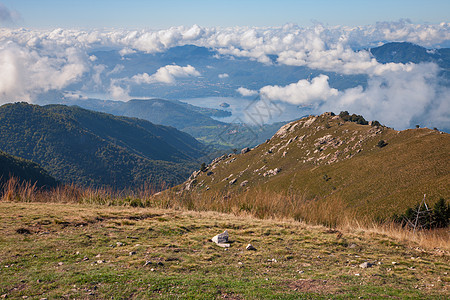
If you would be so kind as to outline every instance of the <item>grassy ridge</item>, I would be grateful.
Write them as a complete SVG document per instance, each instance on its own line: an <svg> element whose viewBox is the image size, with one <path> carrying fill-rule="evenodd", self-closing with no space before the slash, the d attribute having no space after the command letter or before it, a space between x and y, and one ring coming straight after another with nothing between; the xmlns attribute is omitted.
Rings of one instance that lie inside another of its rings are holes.
<svg viewBox="0 0 450 300"><path fill-rule="evenodd" d="M389 219L394 213L401 214L409 207L415 206L427 193L427 203L432 204L441 198L449 199L450 183L450 135L435 130L421 129L398 131L384 127L357 124L343 121L340 117L326 114L317 117L313 116L288 124L271 139L245 154L229 155L210 165L202 172L194 176L182 186L177 187L172 191L182 197L191 198L193 207L203 207L212 209L221 198L226 198L227 211L247 210L256 215L270 216L271 211L278 216L295 217L306 220L317 219L335 224L357 216L360 220L366 218L371 221ZM319 214L315 217L307 212L312 210L321 211L329 211L333 218L326 220L325 214ZM382 139L388 144L383 147L376 146ZM279 205L273 205L273 199L279 199ZM274 174L275 169L282 170Z"/></svg>
<svg viewBox="0 0 450 300"><path fill-rule="evenodd" d="M200 213L175 210L145 209L68 204L0 202L0 255L1 267L0 294L12 299L27 296L33 298L113 298L209 299L220 298L243 299L330 299L368 298L373 299L399 298L444 299L450 293L449 256L441 251L426 251L420 248L411 248L399 239L368 231L351 229L337 231L319 226L312 227L299 222L266 220L213 213ZM230 231L231 247L227 251L215 245L208 239L226 229ZM249 252L243 248L251 242L258 250ZM358 266L364 262L374 263L373 267L365 269Z"/></svg>

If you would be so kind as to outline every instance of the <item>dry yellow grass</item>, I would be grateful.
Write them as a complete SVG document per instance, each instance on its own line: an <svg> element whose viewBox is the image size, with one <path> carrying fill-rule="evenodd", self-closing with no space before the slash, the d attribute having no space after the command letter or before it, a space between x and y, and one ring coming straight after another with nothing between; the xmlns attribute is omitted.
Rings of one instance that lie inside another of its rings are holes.
<svg viewBox="0 0 450 300"><path fill-rule="evenodd" d="M300 221L313 225L322 225L348 231L355 230L380 233L411 244L429 249L439 248L450 251L450 234L448 229L419 231L414 234L408 228L404 228L390 221L382 222L366 217L358 216L355 211L347 209L343 201L338 197L324 201L307 200L305 195L297 195L293 193L277 193L260 189L238 194L234 193L216 193L207 195L197 193L177 193L173 191L155 194L151 188L144 188L138 191L116 193L103 189L78 188L74 186L61 186L52 190L41 190L28 183L20 183L16 178L11 178L3 187L0 197L0 201L9 202L38 202L91 204L109 206L149 207L163 209L175 209L179 211L192 211L229 213L241 217L251 216L261 219Z"/></svg>

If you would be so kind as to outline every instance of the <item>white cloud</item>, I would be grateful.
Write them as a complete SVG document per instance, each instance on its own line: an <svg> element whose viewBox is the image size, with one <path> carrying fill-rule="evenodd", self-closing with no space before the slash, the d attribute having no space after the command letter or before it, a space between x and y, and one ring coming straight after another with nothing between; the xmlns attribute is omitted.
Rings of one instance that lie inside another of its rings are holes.
<svg viewBox="0 0 450 300"><path fill-rule="evenodd" d="M167 65L162 67L157 70L155 74L151 75L144 73L133 76L131 80L137 84L143 84L160 83L173 84L177 78L184 78L193 76L196 77L201 75L193 66L189 65L183 67L176 65Z"/></svg>
<svg viewBox="0 0 450 300"><path fill-rule="evenodd" d="M366 89L360 86L340 91L330 87L328 83L328 77L321 74L310 81L304 80L285 86L266 86L260 89L260 95L266 99L276 101L281 101L292 104L309 106L314 109L314 113L320 113L324 111L330 111L339 112L345 110L363 115L368 120L378 120L384 124L400 129L409 128L416 123L426 126L441 126L445 128L450 128L450 88L438 85L438 76L439 68L433 63L416 64L410 64L400 68L387 68L381 71L376 75L370 76Z"/></svg>
<svg viewBox="0 0 450 300"><path fill-rule="evenodd" d="M126 47L119 51L119 53L122 57L127 55L136 53L136 51L132 49Z"/></svg>
<svg viewBox="0 0 450 300"><path fill-rule="evenodd" d="M260 89L260 96L270 100L279 100L294 104L307 104L311 102L323 101L338 95L338 90L331 88L328 83L329 76L324 75L320 75L314 78L310 81L306 80L300 80L296 83L293 83L283 87L277 86L266 86Z"/></svg>
<svg viewBox="0 0 450 300"><path fill-rule="evenodd" d="M0 47L0 96L2 102L21 101L31 101L34 95L40 92L44 92L53 89L61 89L78 80L87 69L87 57L76 48L68 48L56 53L52 56L45 56L34 50L19 46L14 43L8 43Z"/></svg>
<svg viewBox="0 0 450 300"><path fill-rule="evenodd" d="M222 79L230 77L229 76L229 74L225 73L221 74L220 75L219 73L218 78Z"/></svg>
<svg viewBox="0 0 450 300"><path fill-rule="evenodd" d="M289 103L313 103L318 109L337 110L344 108L390 124L401 127L410 122L427 118L437 120L449 128L449 89L436 84L437 68L431 65L397 64L380 64L366 50L354 51L380 45L387 41L405 41L428 47L450 46L450 23L432 24L413 24L405 20L395 22L382 22L371 25L354 27L342 26L326 26L319 24L305 28L290 24L281 27L261 28L238 27L228 28L208 28L195 25L190 27L174 27L163 30L90 30L86 31L61 29L40 30L0 28L0 95L3 102L32 99L35 94L52 89L61 89L79 81L87 73L85 86L99 85L103 82L111 82L100 88L107 90L116 99L127 99L131 84L151 83L155 82L172 84L179 78L201 75L194 67L170 65L161 68L151 75L144 73L135 75L132 79L112 79L108 77L123 70L119 65L109 72L87 53L98 48L109 48L122 49L120 53L123 57L137 50L150 53L161 52L169 48L189 44L213 48L221 55L244 57L270 64L269 55L276 55L280 64L304 66L320 70L348 74L366 74L369 79L368 86L340 91L330 88L326 76L318 76L310 81L302 80L283 87L267 86L259 91L269 98L280 98ZM0 6L0 22L10 19L7 8ZM259 93L242 87L237 90L242 95L254 96ZM105 66L109 71L114 66Z"/></svg>
<svg viewBox="0 0 450 300"><path fill-rule="evenodd" d="M245 97L254 96L258 95L258 91L248 89L243 87L239 87L237 90L238 93Z"/></svg>
<svg viewBox="0 0 450 300"><path fill-rule="evenodd" d="M123 87L121 86L119 81L115 80L111 80L111 83L109 89L109 93L111 97L113 100L117 100L126 101L130 99L129 93L130 89L129 86Z"/></svg>

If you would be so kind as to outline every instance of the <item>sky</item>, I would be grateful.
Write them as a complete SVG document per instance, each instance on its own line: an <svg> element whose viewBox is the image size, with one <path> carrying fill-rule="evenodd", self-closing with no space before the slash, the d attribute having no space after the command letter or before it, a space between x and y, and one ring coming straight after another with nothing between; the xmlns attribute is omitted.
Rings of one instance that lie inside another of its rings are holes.
<svg viewBox="0 0 450 300"><path fill-rule="evenodd" d="M222 27L239 26L280 26L290 22L303 26L308 26L319 22L329 26L338 25L354 26L372 24L379 21L397 21L401 19L407 19L414 23L437 23L449 21L450 1L446 0L379 0L375 1L357 0L280 0L276 1L260 0L228 0L224 1L208 0L167 0L161 1L141 0L0 0L0 25L40 29L63 28L86 29L92 28L159 29L182 25L189 26L196 24L207 27L216 26Z"/></svg>

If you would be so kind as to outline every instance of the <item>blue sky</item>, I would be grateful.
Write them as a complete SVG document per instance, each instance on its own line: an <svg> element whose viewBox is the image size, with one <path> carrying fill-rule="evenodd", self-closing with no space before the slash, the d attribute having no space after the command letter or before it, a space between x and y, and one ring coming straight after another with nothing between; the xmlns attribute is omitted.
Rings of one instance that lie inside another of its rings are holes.
<svg viewBox="0 0 450 300"><path fill-rule="evenodd" d="M160 29L172 26L197 24L201 26L278 26L288 23L294 23L304 26L310 25L314 22L321 22L327 25L346 25L350 26L372 24L378 21L396 21L400 19L409 19L414 23L437 23L449 21L450 1L446 0L429 0L425 1L411 0L344 0L340 1L334 0L280 0L276 1L258 0L228 0L224 1L208 0L160 0L156 1L148 0L36 0L0 0L5 7L16 14L14 26L20 27L48 29L60 27L65 28L115 28L136 29L143 28Z"/></svg>

